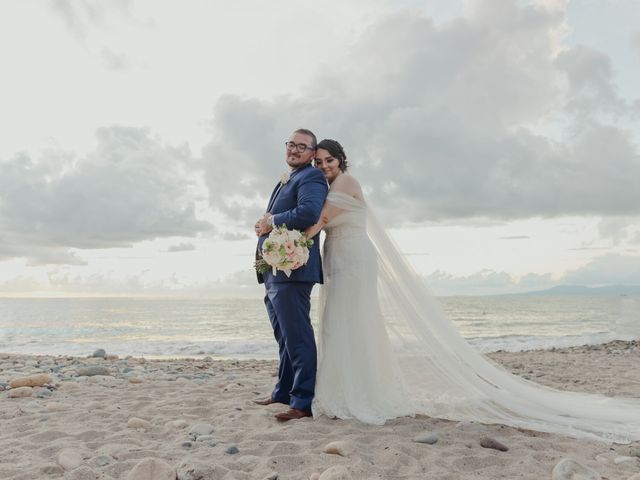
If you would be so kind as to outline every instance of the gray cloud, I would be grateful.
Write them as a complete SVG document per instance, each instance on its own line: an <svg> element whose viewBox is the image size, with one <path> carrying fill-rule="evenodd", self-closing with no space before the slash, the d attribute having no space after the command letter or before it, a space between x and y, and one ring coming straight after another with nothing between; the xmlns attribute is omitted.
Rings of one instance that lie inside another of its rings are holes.
<svg viewBox="0 0 640 480"><path fill-rule="evenodd" d="M598 225L598 232L601 238L606 239L611 241L613 245L619 245L625 241L629 240L633 243L635 243L635 238L640 238L640 217L611 216L613 217L603 218Z"/></svg>
<svg viewBox="0 0 640 480"><path fill-rule="evenodd" d="M183 242L178 244L169 246L167 250L169 252L178 252L189 251L193 251L197 248L192 244Z"/></svg>
<svg viewBox="0 0 640 480"><path fill-rule="evenodd" d="M211 205L227 215L231 220L244 225L252 223L263 213L266 206L266 200L278 181L281 173L287 169L284 159L284 143L293 129L307 125L302 120L306 117L301 111L296 115L294 106L286 99L280 99L278 103L263 102L255 99L245 99L237 96L227 95L219 99L215 106L212 124L218 138L223 140L210 142L203 150L205 177L208 186ZM283 105L286 112L283 116L278 114Z"/></svg>
<svg viewBox="0 0 640 480"><path fill-rule="evenodd" d="M301 125L312 127L320 137L338 138L348 151L354 173L368 189L369 199L381 210L388 224L480 217L505 220L535 216L640 214L640 191L634 183L640 176L640 158L633 134L635 107L617 96L609 58L601 52L582 46L561 49L558 40L565 27L562 11L534 6L519 6L519 2L484 0L466 17L436 25L430 19L403 12L375 22L340 62L317 66L318 74L303 98L281 98L268 102L234 96L224 97L215 107L212 124L216 138L204 149L213 206L248 224L261 212L284 164L281 143L292 130ZM554 127L540 128L551 121Z"/></svg>
<svg viewBox="0 0 640 480"><path fill-rule="evenodd" d="M121 72L129 70L134 66L131 60L127 55L122 52L115 52L110 49L105 47L101 50L100 54L103 66L108 70L116 72Z"/></svg>
<svg viewBox="0 0 640 480"><path fill-rule="evenodd" d="M97 130L97 150L82 158L63 152L49 152L37 160L23 153L0 163L0 258L23 256L29 258L31 263L82 263L69 249L87 249L117 247L125 247L139 241L171 236L193 236L198 232L210 229L211 225L195 218L193 197L187 171L194 166L187 146L176 147L163 144L146 130L115 126Z"/></svg>
<svg viewBox="0 0 640 480"><path fill-rule="evenodd" d="M90 29L108 30L112 28L117 24L121 22L134 23L140 23L133 14L132 8L134 3L133 0L112 0L105 2L98 0L84 0L80 1L68 0L53 0L50 3L52 10L62 18L70 32L74 34L80 40L84 41L90 33Z"/></svg>
<svg viewBox="0 0 640 480"><path fill-rule="evenodd" d="M246 240L252 238L250 235L244 233L234 232L224 232L221 236L222 239L228 241L235 241Z"/></svg>
<svg viewBox="0 0 640 480"><path fill-rule="evenodd" d="M556 60L556 65L566 73L570 88L567 97L567 111L588 117L601 112L616 114L624 113L625 107L624 102L618 98L612 80L612 68L610 58L605 54L589 47L579 45L561 53Z"/></svg>
<svg viewBox="0 0 640 480"><path fill-rule="evenodd" d="M110 34L127 25L147 28L154 23L148 19L139 19L133 12L134 0L112 0L105 2L98 0L84 0L80 1L68 0L53 0L50 4L52 10L64 23L67 29L88 52L94 51L97 58L107 70L116 72L127 71L134 67L134 61L123 51L117 51L111 46L106 46L104 40L97 40L93 34L97 32Z"/></svg>
<svg viewBox="0 0 640 480"><path fill-rule="evenodd" d="M636 50L640 59L640 30L633 35L633 36L631 40L631 44L634 49Z"/></svg>

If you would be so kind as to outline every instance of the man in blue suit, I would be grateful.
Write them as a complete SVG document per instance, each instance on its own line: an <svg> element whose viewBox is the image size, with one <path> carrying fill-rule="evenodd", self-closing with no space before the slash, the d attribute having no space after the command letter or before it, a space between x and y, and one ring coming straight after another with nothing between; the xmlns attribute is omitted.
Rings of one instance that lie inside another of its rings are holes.
<svg viewBox="0 0 640 480"><path fill-rule="evenodd" d="M289 410L275 415L278 420L285 421L311 416L311 404L314 394L317 362L315 340L310 318L310 295L314 284L323 281L319 247L319 236L316 236L306 265L294 270L289 277L279 270L275 276L270 271L258 275L258 281L265 284L265 304L279 348L280 363L277 383L270 397L255 402L262 405L281 403L290 406ZM315 157L317 141L315 135L307 129L297 129L286 143L286 160L290 171L275 188L270 199L265 216L258 221L255 226L258 242L257 251L261 252L262 244L274 227L284 225L288 228L302 231L318 222L329 189L324 175L310 164Z"/></svg>

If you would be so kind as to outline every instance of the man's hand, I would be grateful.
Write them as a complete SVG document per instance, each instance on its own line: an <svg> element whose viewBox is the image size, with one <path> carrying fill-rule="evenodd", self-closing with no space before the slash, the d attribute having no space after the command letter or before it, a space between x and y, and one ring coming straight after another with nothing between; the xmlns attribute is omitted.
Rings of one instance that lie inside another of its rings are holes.
<svg viewBox="0 0 640 480"><path fill-rule="evenodd" d="M256 234L259 238L260 236L265 235L271 232L272 228L270 223L271 221L271 213L265 213L264 216L257 221L254 227Z"/></svg>

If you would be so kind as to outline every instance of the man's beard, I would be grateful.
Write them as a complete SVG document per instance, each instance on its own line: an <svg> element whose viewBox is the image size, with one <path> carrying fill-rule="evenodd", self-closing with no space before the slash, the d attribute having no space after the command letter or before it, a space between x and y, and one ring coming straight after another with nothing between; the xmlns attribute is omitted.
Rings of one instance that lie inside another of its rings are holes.
<svg viewBox="0 0 640 480"><path fill-rule="evenodd" d="M299 168L307 165L311 162L307 162L301 163L301 157L297 157L291 156L286 158L287 164L291 167L295 168Z"/></svg>

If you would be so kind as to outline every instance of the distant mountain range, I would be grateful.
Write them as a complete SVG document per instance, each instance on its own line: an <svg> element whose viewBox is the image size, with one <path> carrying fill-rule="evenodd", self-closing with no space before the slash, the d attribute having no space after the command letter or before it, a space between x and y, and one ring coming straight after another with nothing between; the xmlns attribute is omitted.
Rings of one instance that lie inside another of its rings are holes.
<svg viewBox="0 0 640 480"><path fill-rule="evenodd" d="M608 296L613 295L617 296L622 295L640 295L640 285L618 285L598 287L593 287L569 285L560 285L548 289L521 293L516 295L539 296L544 296L581 295L590 296L599 295Z"/></svg>

